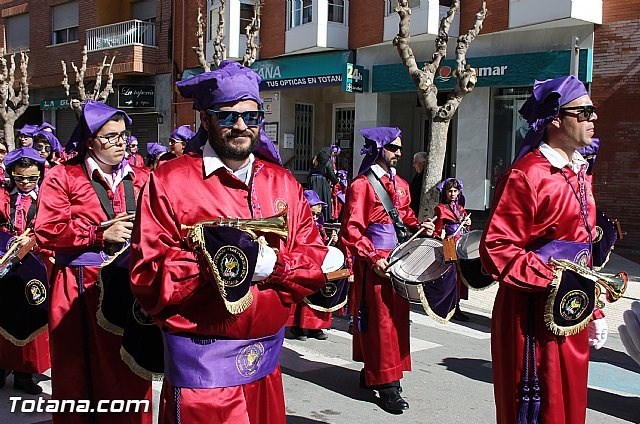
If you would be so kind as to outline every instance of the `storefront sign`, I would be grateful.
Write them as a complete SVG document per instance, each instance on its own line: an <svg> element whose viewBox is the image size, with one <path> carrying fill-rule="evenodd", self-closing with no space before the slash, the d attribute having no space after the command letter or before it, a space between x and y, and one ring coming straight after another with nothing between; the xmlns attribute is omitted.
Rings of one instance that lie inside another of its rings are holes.
<svg viewBox="0 0 640 424"><path fill-rule="evenodd" d="M41 110L64 109L69 107L69 103L68 99L52 99L50 100L42 100L40 103L40 108Z"/></svg>
<svg viewBox="0 0 640 424"><path fill-rule="evenodd" d="M347 63L343 77L343 90L347 92L362 93L368 90L368 79L369 71L362 66L353 64L351 63Z"/></svg>
<svg viewBox="0 0 640 424"><path fill-rule="evenodd" d="M118 92L118 108L129 108L140 107L151 108L155 107L155 85L119 85Z"/></svg>
<svg viewBox="0 0 640 424"><path fill-rule="evenodd" d="M351 51L332 52L294 56L265 60L259 60L253 63L251 68L261 76L262 80L259 88L263 90L316 87L332 85L340 85L343 81L343 69L353 56Z"/></svg>
<svg viewBox="0 0 640 424"><path fill-rule="evenodd" d="M542 80L569 74L572 51L555 51L473 58L467 58L467 64L476 69L478 77L476 87L505 87L532 86L535 79ZM372 92L400 92L415 91L416 87L402 62L393 64L373 66L372 87ZM438 89L453 89L456 81L455 74L456 60L445 60L437 72L435 79ZM586 82L591 82L592 58L592 50L581 50L579 56L579 79ZM424 62L418 63L418 67L423 68Z"/></svg>

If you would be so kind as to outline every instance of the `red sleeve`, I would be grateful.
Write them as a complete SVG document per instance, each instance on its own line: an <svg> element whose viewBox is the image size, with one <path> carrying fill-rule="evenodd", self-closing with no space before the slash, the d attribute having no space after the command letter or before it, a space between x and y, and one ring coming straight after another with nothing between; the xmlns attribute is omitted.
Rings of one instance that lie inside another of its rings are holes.
<svg viewBox="0 0 640 424"><path fill-rule="evenodd" d="M445 205L441 203L439 203L434 209L434 215L436 219L434 223L435 227L433 235L438 238L442 238L442 233L444 224L443 221L443 217L444 213L443 212Z"/></svg>
<svg viewBox="0 0 640 424"><path fill-rule="evenodd" d="M502 176L496 189L493 209L483 235L480 250L482 265L491 276L502 284L522 290L545 290L553 279L553 268L546 264L533 252L527 252L525 248L530 243L533 225L538 202L536 190L523 172L517 169L512 169Z"/></svg>

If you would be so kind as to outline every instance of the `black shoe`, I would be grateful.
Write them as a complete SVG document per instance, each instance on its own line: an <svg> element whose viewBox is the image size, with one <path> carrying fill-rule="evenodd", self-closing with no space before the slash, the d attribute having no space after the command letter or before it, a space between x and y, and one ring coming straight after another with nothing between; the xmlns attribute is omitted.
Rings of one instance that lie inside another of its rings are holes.
<svg viewBox="0 0 640 424"><path fill-rule="evenodd" d="M297 326L293 326L290 328L292 334L294 338L301 341L305 341L307 340L307 336L305 334L303 329Z"/></svg>
<svg viewBox="0 0 640 424"><path fill-rule="evenodd" d="M308 337L317 339L318 340L326 340L328 337L328 335L321 330L309 330L308 333Z"/></svg>
<svg viewBox="0 0 640 424"><path fill-rule="evenodd" d="M19 390L31 395L38 395L42 393L43 389L33 381L32 373L14 373L14 389Z"/></svg>
<svg viewBox="0 0 640 424"><path fill-rule="evenodd" d="M409 405L400 395L400 391L398 387L392 387L379 390L380 402L380 406L387 411L394 412L401 412L409 409Z"/></svg>
<svg viewBox="0 0 640 424"><path fill-rule="evenodd" d="M464 313L463 313L458 307L452 317L452 319L465 322L470 321L470 317Z"/></svg>
<svg viewBox="0 0 640 424"><path fill-rule="evenodd" d="M364 369L362 369L360 370L359 379L359 387L365 389L369 388L369 386L367 386L366 382Z"/></svg>

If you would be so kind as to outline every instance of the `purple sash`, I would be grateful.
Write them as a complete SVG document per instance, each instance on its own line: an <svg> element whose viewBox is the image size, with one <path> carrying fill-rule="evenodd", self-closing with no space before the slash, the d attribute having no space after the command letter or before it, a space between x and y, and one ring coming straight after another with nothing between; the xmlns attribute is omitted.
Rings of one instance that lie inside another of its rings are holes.
<svg viewBox="0 0 640 424"><path fill-rule="evenodd" d="M244 340L213 339L172 334L163 331L164 347L164 369L165 377L174 387L199 389L229 387L242 385L255 381L272 373L277 367L284 339L284 327L274 335L261 338Z"/></svg>
<svg viewBox="0 0 640 424"><path fill-rule="evenodd" d="M589 264L590 260L590 249L589 243L560 240L542 240L535 243L527 248L528 251L534 251L540 258L546 262L552 257L555 259L566 259L578 264L585 265Z"/></svg>
<svg viewBox="0 0 640 424"><path fill-rule="evenodd" d="M381 224L373 223L368 226L365 232L365 236L370 239L377 250L391 250L395 248L398 243L395 229L393 224Z"/></svg>
<svg viewBox="0 0 640 424"><path fill-rule="evenodd" d="M109 259L109 256L103 251L96 250L94 251L87 251L76 253L64 253L56 252L55 259L57 264L61 264L67 266L99 266Z"/></svg>

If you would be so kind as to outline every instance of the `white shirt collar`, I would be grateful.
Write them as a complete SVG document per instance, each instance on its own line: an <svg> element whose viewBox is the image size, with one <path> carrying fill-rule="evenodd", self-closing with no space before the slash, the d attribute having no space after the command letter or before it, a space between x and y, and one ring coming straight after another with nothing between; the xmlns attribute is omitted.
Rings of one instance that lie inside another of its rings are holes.
<svg viewBox="0 0 640 424"><path fill-rule="evenodd" d="M390 173L386 172L379 164L375 163L370 167L370 168L375 175L379 178L386 175L386 176L390 177ZM395 175L396 173L395 168L391 167L390 172Z"/></svg>
<svg viewBox="0 0 640 424"><path fill-rule="evenodd" d="M563 157L554 149L546 143L542 142L539 147L540 152L542 153L545 158L549 161L551 165L559 169L561 169L567 166L573 170L577 174L583 166L588 166L588 163L579 152L575 151L572 156L572 161L570 162Z"/></svg>
<svg viewBox="0 0 640 424"><path fill-rule="evenodd" d="M242 181L248 186L252 175L253 164L255 160L255 157L252 152L249 156L249 160L246 165L235 171L232 170L224 164L208 141L203 147L203 158L205 178L220 168L224 168Z"/></svg>
<svg viewBox="0 0 640 424"><path fill-rule="evenodd" d="M29 195L33 200L37 200L37 186L36 188L27 193L22 193L22 195ZM18 187L14 187L10 194L20 193L20 191L16 188Z"/></svg>
<svg viewBox="0 0 640 424"><path fill-rule="evenodd" d="M117 187L127 175L131 174L135 180L135 173L132 168L127 162L125 165L120 167L110 174L103 172L94 158L89 155L87 155L84 162L90 179L96 170L104 181L109 185L112 192L116 191Z"/></svg>

